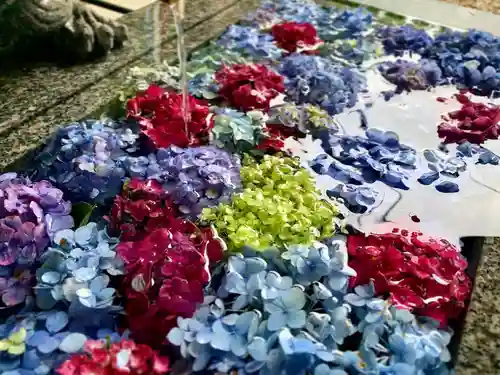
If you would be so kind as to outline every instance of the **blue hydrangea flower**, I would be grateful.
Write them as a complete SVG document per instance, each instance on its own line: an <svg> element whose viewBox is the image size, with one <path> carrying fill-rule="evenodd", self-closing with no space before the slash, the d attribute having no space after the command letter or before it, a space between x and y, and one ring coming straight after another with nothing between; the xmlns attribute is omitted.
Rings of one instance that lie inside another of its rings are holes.
<svg viewBox="0 0 500 375"><path fill-rule="evenodd" d="M122 160L131 152L135 151L137 146L138 134L121 124L110 120L99 121L95 120L88 120L83 122L71 124L58 130L53 139L37 158L38 166L33 176L38 180L46 179L52 182L65 193L65 195L73 201L81 201L102 203L114 197L121 190L122 180L125 176L125 170L122 165Z"/></svg>
<svg viewBox="0 0 500 375"><path fill-rule="evenodd" d="M209 100L216 98L218 95L218 86L215 79L215 72L211 71L197 74L190 78L188 82L188 90L190 94L197 97Z"/></svg>
<svg viewBox="0 0 500 375"><path fill-rule="evenodd" d="M122 274L123 263L114 250L119 240L107 236L105 230L98 230L96 223L90 223L75 230L64 230L57 233L54 239L53 247L49 248L44 258L43 266L37 270L37 285L35 289L38 307L45 309L52 309L59 300L71 304L74 309L108 309L112 304L115 292L114 288L108 287L109 279L106 273L113 275Z"/></svg>
<svg viewBox="0 0 500 375"><path fill-rule="evenodd" d="M327 195L331 198L342 198L345 206L353 213L365 213L373 207L378 199L379 193L377 190L367 186L358 186L351 184L339 184L332 189L327 190Z"/></svg>
<svg viewBox="0 0 500 375"><path fill-rule="evenodd" d="M364 182L372 183L378 180L392 187L403 189L408 189L409 180L416 167L416 151L412 148L400 143L398 135L390 131L384 131L369 127L365 132L365 137L355 136L330 134L321 140L323 149L337 161L345 165L352 166L360 172L356 175L337 163L328 161L328 159L321 155L312 161L312 168L318 173L327 174L342 182L360 185Z"/></svg>
<svg viewBox="0 0 500 375"><path fill-rule="evenodd" d="M278 297L270 301L264 303L264 310L270 314L267 323L267 329L271 331L276 331L284 327L296 328L300 328L304 326L306 322L306 313L303 309L306 302L306 297L303 288L299 286L294 286L279 295Z"/></svg>
<svg viewBox="0 0 500 375"><path fill-rule="evenodd" d="M459 84L459 86L475 89L479 94L489 95L494 91L498 91L500 84L500 61L498 58L500 47L500 39L488 33L476 30L470 30L465 32L453 31L449 30L438 34L435 38L434 41L423 53L424 57L435 60L439 65L442 70L444 76Z"/></svg>
<svg viewBox="0 0 500 375"><path fill-rule="evenodd" d="M213 146L203 146L183 149L175 146L159 149L155 154L151 154L147 157L129 158L124 165L131 175L142 178L154 179L161 183L165 190L179 207L180 211L186 215L193 218L200 214L203 208L216 206L220 203L229 201L230 197L241 188L240 167L240 162L239 158Z"/></svg>
<svg viewBox="0 0 500 375"><path fill-rule="evenodd" d="M349 35L358 35L363 32L367 30L373 21L373 17L372 13L363 8L358 8L351 10L345 10L335 17L333 24L336 27L349 33Z"/></svg>
<svg viewBox="0 0 500 375"><path fill-rule="evenodd" d="M272 36L268 34L261 33L255 28L245 26L231 25L223 35L218 39L217 43L225 48L242 52L260 60L264 59L275 60L279 59L284 51L275 45Z"/></svg>
<svg viewBox="0 0 500 375"><path fill-rule="evenodd" d="M310 56L298 54L293 54L284 58L281 63L279 69L280 73L285 76L285 83L287 94L291 100L299 104L308 103L317 105L332 115L340 113L346 108L352 107L356 104L358 93L366 89L366 80L356 71L339 65L319 56Z"/></svg>
<svg viewBox="0 0 500 375"><path fill-rule="evenodd" d="M228 261L227 270L224 280L221 286L221 292L229 293L238 295L232 305L233 309L238 310L245 307L256 297L258 292L262 289L265 282L267 263L262 259L258 257L244 257L238 254L230 257Z"/></svg>
<svg viewBox="0 0 500 375"><path fill-rule="evenodd" d="M397 56L402 56L407 51L422 54L425 50L428 47L432 44L433 40L431 36L424 30L415 28L414 26L408 25L403 25L401 26L391 26L380 28L377 32L377 34L382 40L386 54L393 54Z"/></svg>

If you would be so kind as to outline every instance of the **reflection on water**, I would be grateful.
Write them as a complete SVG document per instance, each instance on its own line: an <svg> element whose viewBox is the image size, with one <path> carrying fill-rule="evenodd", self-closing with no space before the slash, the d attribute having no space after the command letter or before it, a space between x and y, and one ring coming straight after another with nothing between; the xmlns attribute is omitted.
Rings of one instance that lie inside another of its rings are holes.
<svg viewBox="0 0 500 375"><path fill-rule="evenodd" d="M442 114L459 108L460 104L452 99L444 103L434 100L438 97L450 97L457 92L454 86L439 87L430 91L416 91L396 96L389 101L385 101L379 93L390 87L377 72L371 71L367 72L369 91L375 94L360 103L359 108L363 108L367 118L368 126L396 132L399 136L401 143L411 146L418 151L417 170L413 173L410 182L410 189L406 191L392 188L378 181L369 185L380 193L384 198L365 214L349 214L349 223L363 231L382 232L390 231L395 225L410 229L419 229L428 235L445 237L454 242L463 236L494 236L500 233L500 222L497 217L500 207L500 174L497 166L474 164L473 159L467 160L467 170L461 173L459 177L442 179L452 181L459 185L460 191L456 193L441 193L436 190L435 185L423 186L416 179L429 169L421 151L425 149L437 149L440 143L437 133L437 128ZM292 150L306 164L319 154L323 153L320 143L309 137L299 141L288 141ZM343 130L350 135L363 135L364 131L360 127L360 115L355 111L347 111L335 117ZM339 183L329 176L318 177L318 183L322 191L332 188ZM495 153L500 155L500 145L498 141L489 141L483 146ZM455 145L448 145L449 155L455 156ZM473 97L475 101L491 101L487 98ZM412 215L416 215L421 222L412 221Z"/></svg>

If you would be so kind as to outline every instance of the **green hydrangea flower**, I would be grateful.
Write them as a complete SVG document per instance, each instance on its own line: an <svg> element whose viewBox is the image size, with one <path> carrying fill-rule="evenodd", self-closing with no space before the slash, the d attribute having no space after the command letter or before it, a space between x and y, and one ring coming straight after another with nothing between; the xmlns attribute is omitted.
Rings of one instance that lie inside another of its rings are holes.
<svg viewBox="0 0 500 375"><path fill-rule="evenodd" d="M281 247L288 244L310 244L315 240L320 240L332 236L336 229L336 218L340 214L335 206L322 198L315 185L315 181L308 171L300 167L298 160L288 157L264 156L259 164L251 156L245 155L241 172L244 189L242 193L235 195L230 203L222 204L217 207L203 210L202 221L213 223L218 232L226 238L230 250L236 251L245 246L250 246L258 250L264 250L270 247Z"/></svg>
<svg viewBox="0 0 500 375"><path fill-rule="evenodd" d="M264 125L264 114L259 111L252 111L245 113L240 112L229 109L220 109L214 117L214 126L212 130L215 146L223 148L233 153L240 153L249 151L257 146L263 131Z"/></svg>

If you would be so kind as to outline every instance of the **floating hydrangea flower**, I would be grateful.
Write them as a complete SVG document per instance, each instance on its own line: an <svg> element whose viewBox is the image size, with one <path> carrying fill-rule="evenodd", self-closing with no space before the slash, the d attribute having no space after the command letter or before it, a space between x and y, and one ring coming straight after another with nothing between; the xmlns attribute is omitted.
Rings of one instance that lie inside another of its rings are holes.
<svg viewBox="0 0 500 375"><path fill-rule="evenodd" d="M121 242L116 249L125 263L126 276L123 282L123 289L126 296L125 306L130 328L135 338L142 342L147 342L154 346L162 344L165 336L175 323L177 316L189 317L193 314L198 304L203 302L203 289L210 279L209 262L219 262L222 257L223 245L210 234L199 230L194 224L184 221L179 221L169 228L155 229L140 241L132 242Z"/></svg>
<svg viewBox="0 0 500 375"><path fill-rule="evenodd" d="M318 107L310 104L296 105L292 103L284 103L286 104L272 107L269 113L269 119L267 122L267 126L277 125L282 127L289 131L285 132L290 136L299 134L304 135L318 131L322 129L329 129L334 131L338 131L338 127L332 116Z"/></svg>
<svg viewBox="0 0 500 375"><path fill-rule="evenodd" d="M461 105L460 109L448 113L442 117L443 121L438 126L438 136L444 139L444 143L461 143L466 141L476 144L481 144L490 139L498 139L500 128L500 107L496 106L472 101L467 95L461 93L454 96Z"/></svg>
<svg viewBox="0 0 500 375"><path fill-rule="evenodd" d="M232 194L240 189L241 183L239 174L240 162L238 158L214 146L206 146L184 149L172 146L165 149L161 149L155 154L150 154L149 158L141 157L129 160L130 164L128 166L134 176L156 180L160 183L167 194L178 207L182 213L191 217L196 217L203 208L210 207L229 200Z"/></svg>
<svg viewBox="0 0 500 375"><path fill-rule="evenodd" d="M418 369L429 372L442 370L451 359L447 348L451 335L448 331L440 330L432 323L419 320L407 310L397 308L389 302L376 297L373 282L347 290L347 278L355 273L347 264L347 252L344 239L336 237L327 241L327 246L315 242L312 246L292 246L281 254L270 249L263 252L256 252L249 249L242 254L231 256L226 265L218 270L202 303L191 318L178 318L176 327L170 330L167 339L174 345L179 346L181 355L190 361L194 372L209 369L226 372L243 371L250 373L290 375L300 373L337 375L365 371L373 373L413 374ZM346 350L346 344L352 351Z"/></svg>
<svg viewBox="0 0 500 375"><path fill-rule="evenodd" d="M210 44L194 51L187 62L187 70L189 75L196 75L200 73L210 72L214 72L221 68L224 65L243 64L251 62L251 58L247 56L243 56L242 52L235 51L222 46L216 42L211 42Z"/></svg>
<svg viewBox="0 0 500 375"><path fill-rule="evenodd" d="M373 21L373 16L370 12L365 9L361 8L345 10L335 17L333 24L336 28L346 31L351 35L358 35L365 31L369 28Z"/></svg>
<svg viewBox="0 0 500 375"><path fill-rule="evenodd" d="M309 23L285 22L273 26L271 30L274 39L279 47L283 48L290 53L297 52L309 51L317 48L322 42L318 36L314 26Z"/></svg>
<svg viewBox="0 0 500 375"><path fill-rule="evenodd" d="M215 145L219 147L224 148L231 152L239 152L248 151L256 147L262 134L263 130L264 114L259 111L252 111L244 113L225 108L216 109L216 114L214 117L214 126L212 130Z"/></svg>
<svg viewBox="0 0 500 375"><path fill-rule="evenodd" d="M57 368L57 374L63 375L87 374L89 371L96 374L100 374L117 375L125 373L134 374L160 375L168 373L170 367L168 357L160 356L158 352L153 350L149 346L142 344L137 344L133 341L129 340L124 340L109 344L100 340L87 340L84 346L84 354L74 354Z"/></svg>
<svg viewBox="0 0 500 375"><path fill-rule="evenodd" d="M416 167L416 151L411 147L401 144L396 133L372 128L365 130L366 137L330 134L326 134L322 139L322 146L325 151L334 158L335 162L330 161L321 154L312 161L312 167L317 173L328 174L342 182L360 185L364 182L372 183L379 180L390 186L403 189L408 189L409 180ZM354 167L354 171L340 165L336 161Z"/></svg>
<svg viewBox="0 0 500 375"><path fill-rule="evenodd" d="M377 201L379 194L379 192L372 188L367 186L358 186L350 184L339 184L331 189L327 190L327 195L332 198L342 198L346 206L351 212L360 214L365 213L371 209Z"/></svg>
<svg viewBox="0 0 500 375"><path fill-rule="evenodd" d="M327 46L328 50L330 46L334 46L331 52L336 56L353 62L358 65L360 65L364 62L374 57L378 57L382 54L380 42L372 34L354 39L337 39L332 44Z"/></svg>
<svg viewBox="0 0 500 375"><path fill-rule="evenodd" d="M469 298L471 290L471 280L465 272L467 261L453 245L442 239L425 239L415 232L410 235L407 230L402 230L400 234L396 229L394 233L375 235L352 235L348 237L349 265L357 271L357 276L351 280L351 285L365 285L373 278L377 295L389 295L395 305L408 309L415 310L421 315L430 316L444 323L449 319L458 316Z"/></svg>
<svg viewBox="0 0 500 375"><path fill-rule="evenodd" d="M165 191L157 181L153 180L147 180L143 181L137 178L133 178L125 184L122 193L115 198L110 214L107 218L109 225L108 229L110 233L115 234L125 241L130 241L139 239L157 228L166 227L170 225L171 221L175 219L178 213L177 209Z"/></svg>
<svg viewBox="0 0 500 375"><path fill-rule="evenodd" d="M317 239L321 239L331 235L335 230L335 219L338 214L337 209L329 203L321 199L311 176L306 170L301 168L295 159L278 157L265 155L261 163L256 163L250 156L245 159L245 165L241 170L244 192L234 195L231 202L212 209L205 209L202 214L202 220L213 223L218 231L226 238L231 249L237 250L246 245L259 249L264 249L274 245L280 245L286 243L308 244Z"/></svg>
<svg viewBox="0 0 500 375"><path fill-rule="evenodd" d="M39 165L35 172L35 179L39 180L46 179L55 184L59 189L63 190L66 196L73 201L81 201L102 203L113 197L120 191L125 172L121 165L121 161L128 153L136 150L138 135L122 124L108 120L102 121L88 120L79 123L75 123L59 129L53 139L37 158Z"/></svg>
<svg viewBox="0 0 500 375"><path fill-rule="evenodd" d="M358 72L331 62L321 57L296 54L292 54L281 61L280 68L280 73L286 77L285 82L287 93L291 100L299 104L306 103L315 104L325 110L330 114L336 114L342 112L345 108L349 108L355 105L357 101L357 96L359 92L365 89L366 85L365 79Z"/></svg>
<svg viewBox="0 0 500 375"><path fill-rule="evenodd" d="M463 32L448 30L437 35L434 40L433 44L424 51L423 56L436 61L442 70L444 77L450 78L461 86L464 86L475 90L480 94L489 95L500 88L500 64L498 59L498 55L500 51L500 39L486 32L475 30L471 30Z"/></svg>
<svg viewBox="0 0 500 375"><path fill-rule="evenodd" d="M231 25L223 35L218 39L217 43L225 48L239 52L261 60L267 59L271 60L275 60L280 58L283 51L274 44L273 39L270 35L261 33L254 28L245 26Z"/></svg>
<svg viewBox="0 0 500 375"><path fill-rule="evenodd" d="M389 26L384 28L380 28L377 32L378 36L382 39L386 54L393 54L397 56L402 56L407 51L422 54L425 50L428 47L432 44L433 40L427 32L410 25L403 25L401 26Z"/></svg>
<svg viewBox="0 0 500 375"><path fill-rule="evenodd" d="M147 90L139 94L134 98L129 100L127 104L129 118L137 120L141 127L141 134L145 136L149 141L154 149L175 145L180 147L193 146L199 145L205 143L208 139L211 123L207 118L209 114L209 109L206 103L189 95L187 102L188 106L188 111L187 125L183 117L182 95L174 92L167 92L163 89L152 84Z"/></svg>
<svg viewBox="0 0 500 375"><path fill-rule="evenodd" d="M37 270L37 285L35 289L38 307L44 309L51 309L60 301L67 304L71 304L71 309L75 314L88 309L107 309L112 306L115 290L108 285L110 280L108 275L117 275L123 272L122 268L123 264L116 254L115 249L119 239L109 237L105 230L98 230L96 223L90 223L75 230L62 230L56 233L53 244L43 256L43 266Z"/></svg>
<svg viewBox="0 0 500 375"><path fill-rule="evenodd" d="M449 156L437 150L424 149L422 153L425 160L430 171L423 173L418 179L419 182L424 185L430 185L441 177L451 177L455 178L459 176L461 172L465 171L467 166L465 161L459 156ZM458 185L454 183L446 181L441 181L436 185L436 189L441 192L458 192Z"/></svg>
<svg viewBox="0 0 500 375"><path fill-rule="evenodd" d="M227 101L238 109L246 111L255 109L268 110L270 105L270 101L284 91L283 79L284 78L262 65L254 64L238 64L230 66L225 66L216 73L216 80L220 87L219 92Z"/></svg>
<svg viewBox="0 0 500 375"><path fill-rule="evenodd" d="M387 80L397 86L395 92L400 93L405 91L418 90L425 90L431 86L435 86L441 83L442 79L441 69L439 67L434 61L422 59L417 63L406 60L399 59L397 60L384 62L378 65L378 69Z"/></svg>
<svg viewBox="0 0 500 375"><path fill-rule="evenodd" d="M49 312L23 314L10 316L0 330L0 373L5 374L54 374L59 365L73 354L82 351L89 339L101 339L111 342L120 337L114 330L114 321L110 319L102 319L94 322L88 317L73 319L62 311L47 311ZM104 336L101 334L110 332L113 334Z"/></svg>
<svg viewBox="0 0 500 375"><path fill-rule="evenodd" d="M0 175L0 231L2 235L0 245L0 294L1 298L0 309L22 303L30 293L30 289L33 279L32 266L42 256L56 231L71 228L75 223L70 215L71 202L63 200L63 192L56 188L48 181L31 182L28 178L18 177L16 173L7 173Z"/></svg>

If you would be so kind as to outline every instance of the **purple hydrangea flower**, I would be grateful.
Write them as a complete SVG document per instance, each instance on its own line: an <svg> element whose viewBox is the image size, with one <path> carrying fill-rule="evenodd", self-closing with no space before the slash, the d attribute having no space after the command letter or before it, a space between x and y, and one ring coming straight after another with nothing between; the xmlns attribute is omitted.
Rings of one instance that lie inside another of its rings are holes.
<svg viewBox="0 0 500 375"><path fill-rule="evenodd" d="M400 93L405 91L418 90L424 90L431 86L435 86L442 83L442 73L440 68L434 61L423 59L417 63L406 60L399 59L397 60L384 62L378 65L378 69L387 80L397 86L395 92Z"/></svg>
<svg viewBox="0 0 500 375"><path fill-rule="evenodd" d="M31 265L43 252L56 231L71 228L74 224L70 215L71 203L64 200L62 191L54 187L47 181L32 182L28 179L19 177L14 173L8 173L0 176L0 266L10 266L16 262L25 265Z"/></svg>
<svg viewBox="0 0 500 375"><path fill-rule="evenodd" d="M364 77L356 71L334 63L321 57L296 54L292 54L282 60L279 70L285 77L285 83L288 95L291 100L299 104L306 103L316 104L330 114L337 114L341 112L346 108L352 107L356 104L358 93L366 89L366 81Z"/></svg>
<svg viewBox="0 0 500 375"><path fill-rule="evenodd" d="M183 149L175 146L167 148L159 149L155 154L151 154L147 157L131 158L127 159L125 165L132 176L142 178L152 178L162 183L164 188L173 199L183 213L190 217L196 217L203 208L215 206L222 202L227 202L233 193L240 189L241 185L240 173L240 159L214 146L206 146Z"/></svg>
<svg viewBox="0 0 500 375"><path fill-rule="evenodd" d="M36 179L46 179L51 181L58 187L63 190L72 201L84 201L101 203L113 197L120 191L125 173L122 163L128 152L132 152L136 150L138 135L121 124L108 120L102 121L88 120L83 122L72 124L64 128L59 129L55 137L38 158L39 166L35 172Z"/></svg>
<svg viewBox="0 0 500 375"><path fill-rule="evenodd" d="M402 56L405 51L415 52L421 54L432 44L433 40L427 32L409 25L405 25L401 26L391 26L379 29L377 34L382 40L386 54L393 54L397 56Z"/></svg>

